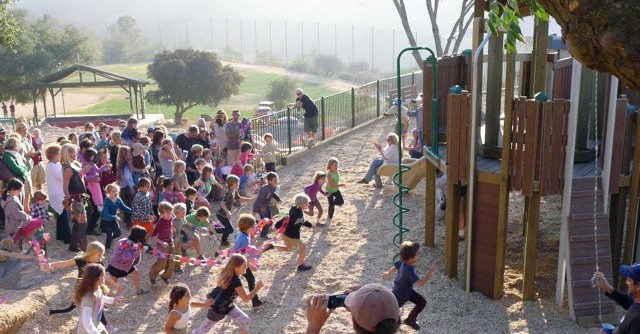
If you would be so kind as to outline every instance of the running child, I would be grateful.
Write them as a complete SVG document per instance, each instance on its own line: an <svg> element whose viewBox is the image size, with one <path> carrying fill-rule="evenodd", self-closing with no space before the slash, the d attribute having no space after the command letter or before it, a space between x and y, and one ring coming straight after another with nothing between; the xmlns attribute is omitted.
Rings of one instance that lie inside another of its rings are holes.
<svg viewBox="0 0 640 334"><path fill-rule="evenodd" d="M76 289L74 297L74 303L80 307L80 316L78 320L77 333L107 333L107 330L100 320L102 316L104 304L119 304L123 299L123 297L112 297L106 296L109 290L105 284L106 277L104 268L101 264L92 263L87 265L84 273Z"/></svg>
<svg viewBox="0 0 640 334"><path fill-rule="evenodd" d="M163 201L158 206L158 212L160 216L153 231L152 236L159 250L165 254L173 254L175 253L173 241L173 206L170 202ZM149 271L149 278L152 289L156 286L156 279L161 271L165 270L160 277L165 284L169 284L169 279L172 277L174 269L174 262L166 256L167 257L157 257L156 261Z"/></svg>
<svg viewBox="0 0 640 334"><path fill-rule="evenodd" d="M105 249L104 245L98 241L92 241L87 247L87 252L68 260L47 263L44 270L51 271L58 269L64 269L76 266L78 271L76 282L76 287L78 286L85 271L87 265L93 263L103 265ZM70 306L64 309L55 309L49 310L49 315L70 312L77 307L72 301ZM106 284L119 292L123 291L123 287L112 280L110 276L106 275ZM103 312L101 319L101 323L106 326L108 330L112 329L108 324Z"/></svg>
<svg viewBox="0 0 640 334"><path fill-rule="evenodd" d="M205 260L201 247L200 239L198 231L199 228L206 228L211 236L215 231L209 220L210 212L206 207L202 207L195 211L185 216L181 213L176 212L176 218L183 215L184 221L180 227L182 235L182 248L186 250L187 249L194 248L198 257L197 258L201 260ZM176 231L178 231L178 226L176 226Z"/></svg>
<svg viewBox="0 0 640 334"><path fill-rule="evenodd" d="M255 155L251 153L252 149L253 148L251 144L247 142L243 142L240 148L240 153L237 159L232 166L231 174L235 175L239 177L242 176L244 167L248 162L250 160L255 156L259 156L260 155Z"/></svg>
<svg viewBox="0 0 640 334"><path fill-rule="evenodd" d="M217 279L217 286L208 296L215 300L207 313L207 317L201 325L191 334L199 334L208 333L216 324L227 316L239 324L241 328L240 334L247 334L249 330L251 321L248 315L235 305L235 299L238 297L245 302L250 301L258 292L263 286L263 282L260 280L256 282L256 287L249 292L245 290L238 276L244 275L248 267L247 261L245 257L239 254L232 254L227 263L220 273Z"/></svg>
<svg viewBox="0 0 640 334"><path fill-rule="evenodd" d="M181 284L177 284L172 289L170 293L169 311L166 323L165 322L164 330L166 334L186 334L192 308L210 308L213 304L213 299L208 299L205 303L193 302L191 300L191 294L188 286Z"/></svg>
<svg viewBox="0 0 640 334"><path fill-rule="evenodd" d="M271 243L263 249L268 250L275 248L281 251L291 252L294 248L298 248L299 252L297 260L297 271L306 271L312 269L312 265L305 265L306 246L300 239L300 230L302 226L308 227L310 228L315 226L310 223L311 222L305 221L303 211L308 208L310 200L308 196L303 193L300 193L295 196L295 205L290 208L287 226L286 225L283 239L286 246L276 246ZM286 219L284 217L275 224L276 229L280 228Z"/></svg>
<svg viewBox="0 0 640 334"><path fill-rule="evenodd" d="M121 236L121 231L118 222L120 219L117 215L119 209L125 212L132 214L133 210L124 204L122 200L118 195L120 188L115 184L111 184L106 187L107 198L104 202L104 206L101 215L102 226L106 233L105 247L108 252L111 248L112 240Z"/></svg>
<svg viewBox="0 0 640 334"><path fill-rule="evenodd" d="M256 216L256 220L260 220L264 218L273 218L270 210L271 200L275 199L278 203L282 202L280 198L276 193L278 182L278 175L274 172L270 172L266 174L267 184L261 187L255 199L252 212ZM271 224L270 224L262 228L260 237L265 240L269 239L268 234Z"/></svg>
<svg viewBox="0 0 640 334"><path fill-rule="evenodd" d="M308 210L304 212L304 213L313 217L314 215L314 207L318 209L318 214L316 220L316 225L322 226L324 224L320 224L320 220L323 214L323 209L321 204L318 198L317 199L317 194L320 193L325 196L329 195L322 189L326 181L326 173L322 172L316 172L314 176L314 183L304 188L304 192L310 199Z"/></svg>
<svg viewBox="0 0 640 334"><path fill-rule="evenodd" d="M328 212L328 216L326 222L327 228L331 225L335 211L335 206L341 206L345 203L339 188L345 186L345 184L340 183L340 174L338 170L338 166L339 162L337 158L333 157L329 159L326 167L327 171L327 182L324 190L328 193L328 201L329 205Z"/></svg>
<svg viewBox="0 0 640 334"><path fill-rule="evenodd" d="M230 174L226 180L227 188L220 202L220 207L216 213L217 218L224 228L216 228L216 232L222 234L220 246L229 246L228 238L234 231L233 227L230 222L232 215L231 210L235 202L236 203L250 201L253 199L240 196L238 192L239 183L239 179L236 175Z"/></svg>
<svg viewBox="0 0 640 334"><path fill-rule="evenodd" d="M413 285L424 286L428 281L434 272L436 268L435 264L431 266L429 270L422 279L415 272L415 265L418 261L420 244L409 241L405 241L400 246L400 255L401 261L397 261L392 268L382 274L382 279L385 280L395 273L397 273L392 291L398 301L399 306L402 307L405 303L409 301L416 304L403 323L416 330L421 329L416 320L419 314L426 306L426 301L423 296L418 293L413 289Z"/></svg>
<svg viewBox="0 0 640 334"><path fill-rule="evenodd" d="M238 227L239 231L236 235L233 246L230 253L233 254L235 253L244 254L252 242L251 237L254 231L256 222L255 218L249 214L241 214L238 220ZM255 277L252 273L258 269L249 262L248 263L248 267L246 273L243 275L247 281L249 289L252 290L255 288ZM252 308L258 307L264 304L256 294L252 299Z"/></svg>
<svg viewBox="0 0 640 334"><path fill-rule="evenodd" d="M150 236L154 229L154 223L156 218L154 214L153 205L148 193L151 186L151 181L145 177L141 177L138 181L138 191L134 197L132 203L132 207L133 213L132 218L133 222L132 226L141 226L148 232L146 234Z"/></svg>
<svg viewBox="0 0 640 334"><path fill-rule="evenodd" d="M139 226L133 226L130 231L128 237L118 240L115 251L106 270L109 274L112 280L117 283L118 279L126 277L131 274L133 279L133 283L136 290L136 294L140 295L148 293L150 291L141 289L139 273L137 266L141 260L141 256L144 251L146 236L146 230Z"/></svg>

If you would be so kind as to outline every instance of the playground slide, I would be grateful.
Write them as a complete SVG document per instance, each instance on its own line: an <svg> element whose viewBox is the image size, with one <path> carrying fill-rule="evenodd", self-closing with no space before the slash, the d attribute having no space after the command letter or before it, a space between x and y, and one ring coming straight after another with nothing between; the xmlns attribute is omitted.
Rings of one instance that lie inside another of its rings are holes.
<svg viewBox="0 0 640 334"><path fill-rule="evenodd" d="M413 189L426 175L426 163L428 163L425 155L421 158L416 160L412 159L403 159L403 163L411 169L403 173L403 185L409 188L409 189ZM383 176L393 176L397 172L398 168L396 165L383 165L378 170L378 175Z"/></svg>

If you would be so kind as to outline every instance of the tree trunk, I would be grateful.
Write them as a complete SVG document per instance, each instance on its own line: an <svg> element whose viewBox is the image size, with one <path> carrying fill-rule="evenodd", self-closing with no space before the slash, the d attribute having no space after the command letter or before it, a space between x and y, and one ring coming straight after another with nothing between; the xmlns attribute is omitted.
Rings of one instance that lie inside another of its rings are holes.
<svg viewBox="0 0 640 334"><path fill-rule="evenodd" d="M184 112L185 112L182 104L176 104L176 110L174 116L174 122L176 126L180 126L182 123Z"/></svg>
<svg viewBox="0 0 640 334"><path fill-rule="evenodd" d="M562 27L563 33L568 49L572 56L586 66L595 70L607 72L618 77L627 87L636 91L640 91L640 27L640 1L634 0L576 0L572 1L560 0L536 0Z"/></svg>
<svg viewBox="0 0 640 334"><path fill-rule="evenodd" d="M442 45L439 28L437 21L438 0L427 0L426 3L428 13L431 23L432 32L436 49L436 56L439 57L443 55ZM435 4L432 2L435 1Z"/></svg>
<svg viewBox="0 0 640 334"><path fill-rule="evenodd" d="M410 44L412 47L416 47L416 42L414 36L410 27L406 12L406 8L403 0L394 0L394 5L395 5L402 22L402 24ZM422 68L423 61L418 51L414 50L412 53L418 67L418 68Z"/></svg>

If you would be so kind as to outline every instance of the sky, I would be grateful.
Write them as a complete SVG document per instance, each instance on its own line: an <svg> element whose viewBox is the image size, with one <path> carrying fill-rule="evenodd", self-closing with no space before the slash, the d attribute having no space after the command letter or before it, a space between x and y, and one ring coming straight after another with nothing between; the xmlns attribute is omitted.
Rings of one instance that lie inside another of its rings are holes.
<svg viewBox="0 0 640 334"><path fill-rule="evenodd" d="M188 46L205 49L218 49L227 46L244 54L251 54L268 49L289 61L302 54L319 50L323 53L334 53L347 62L361 61L392 66L393 54L409 44L392 0L324 0L320 1L262 0L145 0L101 0L18 0L17 7L27 9L36 15L49 14L101 35L105 33L107 25L116 21L119 16L129 15L135 18L148 39L152 41L159 41L171 47ZM431 28L424 0L405 0L411 27L418 34L418 45L433 46ZM440 4L439 22L441 35L448 35L456 17L462 0L443 0ZM532 35L531 19L523 23L524 35ZM559 33L559 29L555 23L550 26L550 33ZM462 49L470 47L469 30ZM288 37L283 43L285 32Z"/></svg>

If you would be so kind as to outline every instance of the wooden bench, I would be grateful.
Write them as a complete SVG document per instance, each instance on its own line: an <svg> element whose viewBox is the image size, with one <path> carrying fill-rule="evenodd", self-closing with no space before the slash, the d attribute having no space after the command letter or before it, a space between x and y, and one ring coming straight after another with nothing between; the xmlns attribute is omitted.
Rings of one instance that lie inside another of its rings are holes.
<svg viewBox="0 0 640 334"><path fill-rule="evenodd" d="M15 131L15 120L12 118L0 118L0 124L5 124L3 123L11 124L13 130Z"/></svg>
<svg viewBox="0 0 640 334"><path fill-rule="evenodd" d="M415 99L417 96L417 85L413 84L414 85L405 86L401 87L402 100L407 101L411 99ZM393 90L389 90L389 106L393 106L393 102L398 96L398 91L399 90L395 89Z"/></svg>

